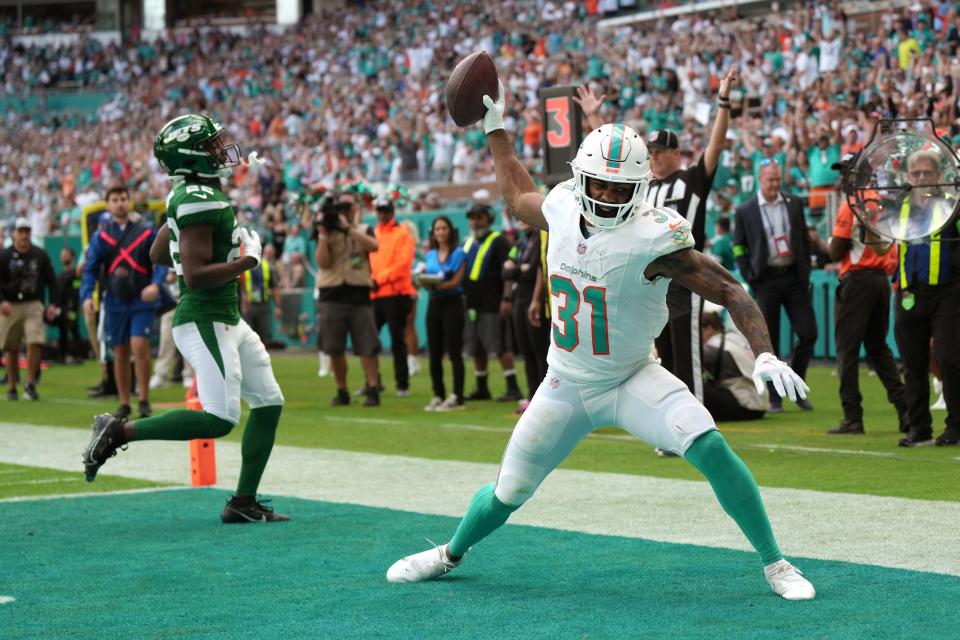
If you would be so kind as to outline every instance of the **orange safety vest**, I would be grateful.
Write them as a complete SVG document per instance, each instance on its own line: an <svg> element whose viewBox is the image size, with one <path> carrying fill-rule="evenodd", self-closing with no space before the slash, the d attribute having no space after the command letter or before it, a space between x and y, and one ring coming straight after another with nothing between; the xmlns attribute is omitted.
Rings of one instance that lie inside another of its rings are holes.
<svg viewBox="0 0 960 640"><path fill-rule="evenodd" d="M373 231L378 244L378 250L369 254L371 277L376 283L376 289L371 292L372 299L404 295L412 296L417 293L413 284L412 271L414 256L415 242L409 230L394 219L384 225L379 223Z"/></svg>

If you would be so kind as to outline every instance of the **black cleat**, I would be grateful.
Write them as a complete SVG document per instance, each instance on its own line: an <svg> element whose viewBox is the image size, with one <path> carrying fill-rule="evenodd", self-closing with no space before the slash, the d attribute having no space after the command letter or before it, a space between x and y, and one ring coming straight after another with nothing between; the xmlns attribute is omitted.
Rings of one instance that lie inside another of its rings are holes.
<svg viewBox="0 0 960 640"><path fill-rule="evenodd" d="M489 390L483 389L485 390L477 389L463 399L466 401L472 401L491 400L492 398Z"/></svg>
<svg viewBox="0 0 960 640"><path fill-rule="evenodd" d="M522 393L517 387L513 389L509 389L502 395L495 399L499 402L517 402L525 398Z"/></svg>
<svg viewBox="0 0 960 640"><path fill-rule="evenodd" d="M114 413L113 416L118 419L125 420L129 418L132 414L132 410L129 404L121 404L118 408Z"/></svg>
<svg viewBox="0 0 960 640"><path fill-rule="evenodd" d="M100 468L108 458L115 456L118 449L126 444L123 433L124 421L110 414L105 413L96 417L92 429L93 433L90 441L82 457L85 469L86 478L87 482L93 482Z"/></svg>
<svg viewBox="0 0 960 640"><path fill-rule="evenodd" d="M936 446L955 446L960 445L960 430L952 429L946 429L940 436L936 438L935 443Z"/></svg>
<svg viewBox="0 0 960 640"><path fill-rule="evenodd" d="M804 411L812 411L813 407L809 400L805 398L798 398L796 401L796 405Z"/></svg>
<svg viewBox="0 0 960 640"><path fill-rule="evenodd" d="M336 395L331 402L331 406L348 406L351 402L351 398L349 392L345 389L339 389Z"/></svg>
<svg viewBox="0 0 960 640"><path fill-rule="evenodd" d="M862 421L858 420L853 420L843 419L838 426L827 431L827 435L862 435L865 433Z"/></svg>
<svg viewBox="0 0 960 640"><path fill-rule="evenodd" d="M34 401L39 400L39 395L36 389L35 384L29 384L29 383L24 386L24 397L28 400Z"/></svg>
<svg viewBox="0 0 960 640"><path fill-rule="evenodd" d="M18 399L18 394L16 389L15 388L13 389L9 389L6 397L8 401L17 401Z"/></svg>
<svg viewBox="0 0 960 640"><path fill-rule="evenodd" d="M253 496L233 496L228 501L221 515L222 522L226 524L235 524L290 521L289 516L277 513L265 504L270 500L257 501Z"/></svg>
<svg viewBox="0 0 960 640"><path fill-rule="evenodd" d="M784 412L781 398L775 396L771 393L770 402L770 408L768 412L772 414L779 414Z"/></svg>
<svg viewBox="0 0 960 640"><path fill-rule="evenodd" d="M368 387L366 390L366 397L362 405L368 407L373 407L380 406L380 393L376 387Z"/></svg>
<svg viewBox="0 0 960 640"><path fill-rule="evenodd" d="M911 429L911 430L906 437L899 440L898 445L901 447L915 447L932 445L934 442L932 434L929 430L917 430Z"/></svg>
<svg viewBox="0 0 960 640"><path fill-rule="evenodd" d="M95 398L109 397L118 396L118 391L114 382L108 381L103 381L95 387L88 389L88 396Z"/></svg>
<svg viewBox="0 0 960 640"><path fill-rule="evenodd" d="M152 408L150 402L147 400L140 400L138 406L139 418L147 418L152 416Z"/></svg>

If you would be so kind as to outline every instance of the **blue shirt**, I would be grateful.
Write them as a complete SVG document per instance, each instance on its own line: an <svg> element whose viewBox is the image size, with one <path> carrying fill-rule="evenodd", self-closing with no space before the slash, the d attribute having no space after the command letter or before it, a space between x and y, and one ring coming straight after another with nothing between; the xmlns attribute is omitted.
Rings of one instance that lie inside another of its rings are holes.
<svg viewBox="0 0 960 640"><path fill-rule="evenodd" d="M81 300L91 298L101 273L101 266L110 267L104 262L114 251L100 237L99 226L88 245L82 273ZM143 309L157 309L160 305L160 298L151 303L146 303L139 299L126 303L113 299L109 292L101 291L101 299L106 306L112 310L117 311L126 310L135 311ZM165 279L168 270L166 266L149 264L141 266L152 270L151 283L161 286ZM107 233L114 238L119 238L123 232L123 227L111 220L104 225ZM150 235L143 241L147 247L151 246L156 236L157 229L152 226Z"/></svg>
<svg viewBox="0 0 960 640"><path fill-rule="evenodd" d="M425 255L425 273L433 275L442 275L445 281L451 279L464 264L466 259L465 253L462 248L458 246L448 256L442 264L439 259L439 253L437 249L432 249ZM450 297L458 296L464 294L464 289L462 284L450 290L432 291L430 293L431 297L435 296Z"/></svg>

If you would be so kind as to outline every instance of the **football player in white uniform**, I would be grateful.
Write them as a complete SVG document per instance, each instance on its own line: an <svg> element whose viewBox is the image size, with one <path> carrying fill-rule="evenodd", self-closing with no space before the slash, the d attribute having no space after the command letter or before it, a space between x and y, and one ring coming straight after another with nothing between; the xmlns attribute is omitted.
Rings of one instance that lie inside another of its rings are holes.
<svg viewBox="0 0 960 640"><path fill-rule="evenodd" d="M706 476L724 510L733 518L760 556L766 578L775 593L790 600L813 599L816 589L781 555L753 476L718 431L708 411L680 381L650 357L653 342L667 321L666 290L671 279L727 309L758 355L753 379L761 393L769 379L781 395L805 397L807 387L801 378L775 356L761 312L737 281L718 263L693 249L688 222L671 209L651 208L642 198L651 174L645 142L631 129L621 124L607 124L586 135L572 164L574 177L543 196L515 154L502 123L503 88L498 103L484 96L487 111L482 123L495 161L497 182L507 203L520 219L551 234L547 260L553 323L547 375L516 427L505 452L497 480L479 489L450 542L397 561L386 572L390 582L413 582L437 578L459 566L470 547L504 524L583 438L600 425L616 424L651 445L680 454Z"/></svg>

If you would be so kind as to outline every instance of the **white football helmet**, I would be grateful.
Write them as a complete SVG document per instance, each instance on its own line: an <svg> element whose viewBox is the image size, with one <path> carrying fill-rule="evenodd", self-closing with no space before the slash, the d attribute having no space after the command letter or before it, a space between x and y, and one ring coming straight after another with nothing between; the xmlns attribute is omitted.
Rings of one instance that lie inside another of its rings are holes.
<svg viewBox="0 0 960 640"><path fill-rule="evenodd" d="M650 208L643 199L646 188L652 176L646 144L633 128L621 124L606 124L589 133L583 140L571 165L574 177L574 193L582 214L590 224L600 229L610 229L620 226L635 214ZM624 203L610 203L592 198L588 195L587 178L603 181L631 184L633 188L632 196Z"/></svg>

